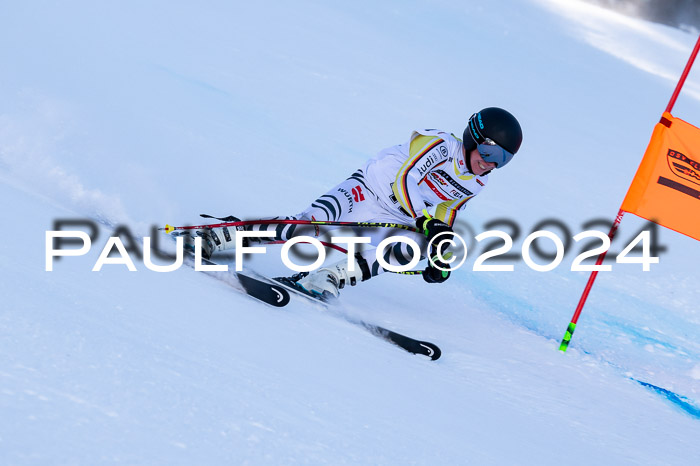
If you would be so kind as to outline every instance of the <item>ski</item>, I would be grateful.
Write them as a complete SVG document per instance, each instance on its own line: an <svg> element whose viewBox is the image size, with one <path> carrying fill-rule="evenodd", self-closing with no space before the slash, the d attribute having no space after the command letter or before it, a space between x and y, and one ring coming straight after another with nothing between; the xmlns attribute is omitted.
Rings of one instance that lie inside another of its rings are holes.
<svg viewBox="0 0 700 466"><path fill-rule="evenodd" d="M430 342L417 340L379 326L360 321L359 324L366 328L369 332L380 338L392 343L408 352L426 356L433 360L439 359L441 355L441 351L438 346Z"/></svg>
<svg viewBox="0 0 700 466"><path fill-rule="evenodd" d="M363 328L373 335L377 337L393 344L408 352L414 354L427 356L432 360L440 359L441 353L440 347L430 342L418 340L390 330L383 327L360 320L354 320L345 316L341 316L348 322ZM334 302L312 294L302 288L295 286L291 280L284 278L275 278L274 280L285 288L291 293L316 303L322 304L326 308Z"/></svg>
<svg viewBox="0 0 700 466"><path fill-rule="evenodd" d="M237 272L235 275L239 282L242 286L246 294L267 304L277 307L285 307L290 301L290 296L287 290L280 286Z"/></svg>
<svg viewBox="0 0 700 466"><path fill-rule="evenodd" d="M236 290L241 291L253 298L266 304L276 307L285 307L290 301L290 294L285 288L263 277L256 277L240 272L226 271L228 272L205 272L210 276L233 286ZM187 254L187 259L186 263L190 266L194 268L195 252L191 245L185 244L183 249ZM208 259L200 258L202 264L213 266L220 265ZM233 278L240 286L240 288L233 285L229 278Z"/></svg>
<svg viewBox="0 0 700 466"><path fill-rule="evenodd" d="M241 287L236 289L261 302L279 308L284 307L290 303L292 294L314 303L319 304L327 308L333 302L312 294L295 284L291 280L283 278L270 279L266 277L230 271L225 273L225 277L234 277ZM337 314L348 322L363 328L373 335L393 344L409 353L426 356L433 360L440 359L441 351L438 346L430 342L418 340L374 324L359 320L354 320L348 317ZM194 267L194 251L190 248L185 247L189 261ZM209 275L228 283L226 279L221 278L220 272L214 272ZM220 265L210 260L202 258L202 263L209 265Z"/></svg>

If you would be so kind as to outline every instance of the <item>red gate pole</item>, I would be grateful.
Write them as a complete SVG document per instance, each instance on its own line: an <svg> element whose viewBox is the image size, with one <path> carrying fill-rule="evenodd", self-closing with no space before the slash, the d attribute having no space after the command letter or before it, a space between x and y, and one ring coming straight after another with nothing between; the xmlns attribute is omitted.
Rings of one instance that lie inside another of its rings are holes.
<svg viewBox="0 0 700 466"><path fill-rule="evenodd" d="M683 72L669 102L665 111L671 113L673 107L678 97L688 75L692 67L696 57L700 49L700 36L699 36L694 48Z"/></svg>
<svg viewBox="0 0 700 466"><path fill-rule="evenodd" d="M559 348L560 350L565 352L570 342L577 324L578 320L599 271L595 270L590 273L589 279L585 287L574 314L568 326ZM620 209L608 235L611 241L614 237L621 222L625 212ZM602 264L608 252L607 250L599 255L595 265L598 266Z"/></svg>
<svg viewBox="0 0 700 466"><path fill-rule="evenodd" d="M576 309L562 340L559 349L565 352L569 344L574 332L581 313L598 273L597 269L596 271L592 271ZM697 40L694 48L684 69L667 106L665 112L670 113L674 106L689 73L700 50L700 35ZM625 211L620 209L608 235L611 242L620 224ZM607 254L607 250L599 255L596 265L601 265Z"/></svg>

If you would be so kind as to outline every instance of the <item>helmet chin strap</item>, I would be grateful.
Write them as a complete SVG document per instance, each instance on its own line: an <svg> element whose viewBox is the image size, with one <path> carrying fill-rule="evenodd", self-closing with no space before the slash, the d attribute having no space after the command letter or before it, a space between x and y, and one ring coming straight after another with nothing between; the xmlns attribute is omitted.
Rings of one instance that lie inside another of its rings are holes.
<svg viewBox="0 0 700 466"><path fill-rule="evenodd" d="M465 160L467 168L470 173L474 174L474 172L471 163L471 158L464 158L467 160Z"/></svg>
<svg viewBox="0 0 700 466"><path fill-rule="evenodd" d="M465 144L463 144L463 155L465 162L467 168L470 173L474 174L474 173L471 162L471 157L470 155L471 151L467 148Z"/></svg>

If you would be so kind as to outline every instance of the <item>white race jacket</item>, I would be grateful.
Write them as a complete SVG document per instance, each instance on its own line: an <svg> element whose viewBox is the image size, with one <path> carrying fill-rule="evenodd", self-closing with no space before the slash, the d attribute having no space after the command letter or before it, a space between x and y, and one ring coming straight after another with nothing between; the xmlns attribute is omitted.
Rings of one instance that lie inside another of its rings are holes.
<svg viewBox="0 0 700 466"><path fill-rule="evenodd" d="M468 171L462 149L462 141L451 134L437 130L422 130L413 132L410 139L407 143L385 149L367 163L363 169L368 186L390 210L408 218L420 218L423 209L427 209L431 215L449 225L453 225L457 212L463 209L468 201L479 193L486 184L489 176L477 176Z"/></svg>

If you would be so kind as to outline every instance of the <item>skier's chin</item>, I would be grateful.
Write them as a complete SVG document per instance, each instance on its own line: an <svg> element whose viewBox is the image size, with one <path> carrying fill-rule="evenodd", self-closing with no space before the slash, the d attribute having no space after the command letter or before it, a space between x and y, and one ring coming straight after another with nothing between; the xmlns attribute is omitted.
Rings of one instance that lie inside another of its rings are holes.
<svg viewBox="0 0 700 466"><path fill-rule="evenodd" d="M480 174L475 174L473 170L469 170L470 172L471 173L476 176L485 176L489 175L492 171L493 170L488 170L483 172Z"/></svg>

